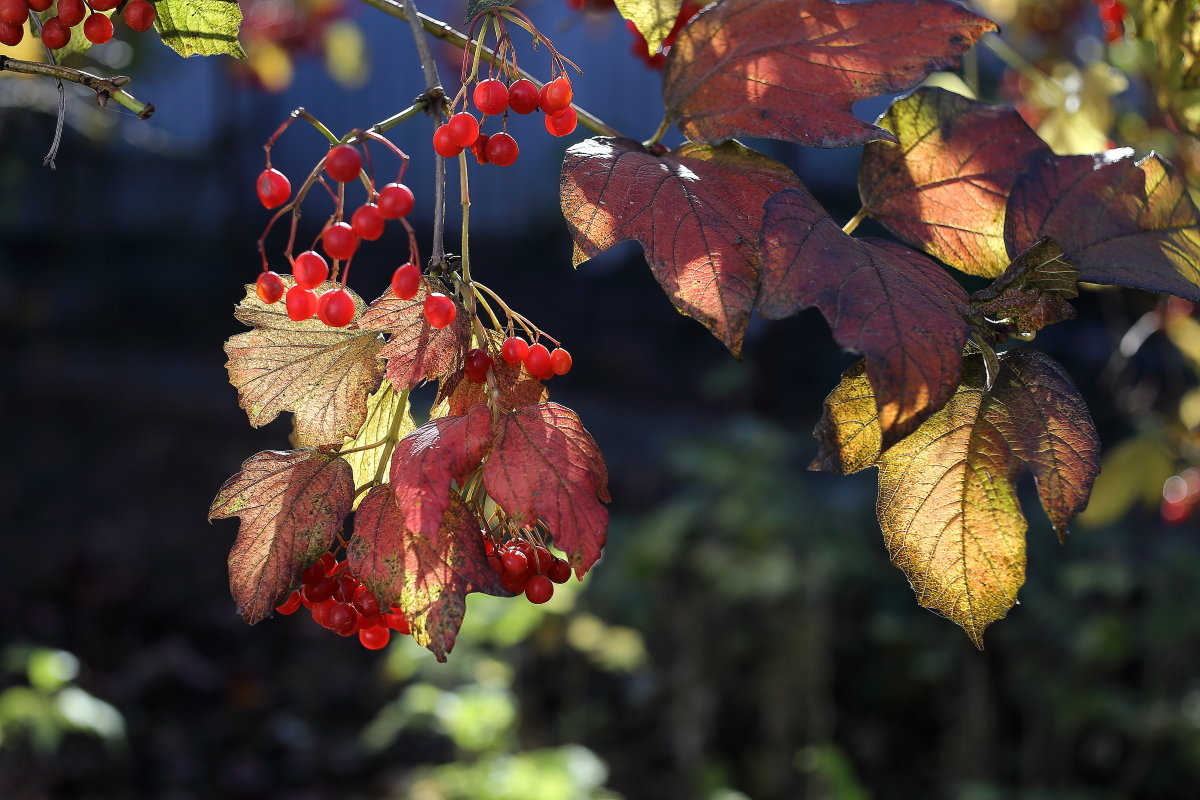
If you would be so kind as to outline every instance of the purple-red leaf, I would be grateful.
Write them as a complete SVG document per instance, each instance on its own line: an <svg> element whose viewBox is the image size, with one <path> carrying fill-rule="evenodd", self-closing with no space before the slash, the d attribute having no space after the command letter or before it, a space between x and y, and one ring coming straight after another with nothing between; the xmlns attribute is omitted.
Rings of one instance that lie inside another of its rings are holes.
<svg viewBox="0 0 1200 800"><path fill-rule="evenodd" d="M378 356L386 360L388 378L397 390L412 389L427 380L433 380L452 372L462 360L469 336L469 316L459 307L454 323L438 330L430 326L425 318L423 308L427 294L432 291L443 291L440 287L424 278L416 298L401 301L390 289L368 307L357 324L358 328L389 333L388 339Z"/></svg>
<svg viewBox="0 0 1200 800"><path fill-rule="evenodd" d="M496 424L493 448L484 466L483 479L488 493L516 524L531 526L540 518L549 529L556 546L567 554L577 574L581 576L599 559L607 534L608 512L602 502L609 502L606 466L596 443L573 411L555 403L544 403L501 414Z"/></svg>
<svg viewBox="0 0 1200 800"><path fill-rule="evenodd" d="M561 183L562 209L575 243L574 265L632 238L642 244L652 272L680 312L701 322L737 356L740 350L759 285L761 206L775 192L801 184L785 166L733 142L717 148L688 144L662 158L649 153L637 143L627 139L595 138L571 146L564 160Z"/></svg>
<svg viewBox="0 0 1200 800"><path fill-rule="evenodd" d="M725 0L705 10L681 31L668 56L662 89L669 116L691 141L715 144L741 135L788 140L815 147L842 147L877 139L895 140L891 133L854 117L851 107L855 101L912 88L932 71L957 67L961 55L984 33L997 29L993 23L948 0L875 0L871 2L837 3L826 0Z"/></svg>
<svg viewBox="0 0 1200 800"><path fill-rule="evenodd" d="M1008 268L989 286L971 295L971 309L986 321L985 331L990 335L1003 331L997 339L1005 338L1004 334L1027 338L1048 325L1075 317L1075 310L1068 301L1077 296L1078 271L1062 258L1064 250L1053 240L1045 237L1016 257Z"/></svg>
<svg viewBox="0 0 1200 800"><path fill-rule="evenodd" d="M958 383L963 347L971 329L965 317L967 298L960 286L930 259L904 246L881 240L859 240L845 234L808 192L791 188L768 200L763 228L763 288L758 310L768 319L780 319L814 306L825 316L839 345L866 356L866 374L876 396L884 449L916 428L922 421L945 403Z"/></svg>
<svg viewBox="0 0 1200 800"><path fill-rule="evenodd" d="M251 625L266 617L288 589L299 581L301 570L329 549L335 534L350 511L354 488L351 466L333 453L296 450L259 452L245 461L240 471L225 481L209 510L208 519L240 517L239 531L228 559L231 589L238 612Z"/></svg>

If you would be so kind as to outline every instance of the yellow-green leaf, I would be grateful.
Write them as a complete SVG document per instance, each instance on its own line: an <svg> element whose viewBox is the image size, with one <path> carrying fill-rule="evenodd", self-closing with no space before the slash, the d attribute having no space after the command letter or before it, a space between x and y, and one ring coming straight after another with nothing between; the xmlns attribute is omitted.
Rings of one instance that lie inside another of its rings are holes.
<svg viewBox="0 0 1200 800"><path fill-rule="evenodd" d="M649 55L656 54L663 41L670 33L683 5L683 0L615 0L615 4L621 16L633 23L646 40Z"/></svg>
<svg viewBox="0 0 1200 800"><path fill-rule="evenodd" d="M1137 11L1136 37L1149 45L1154 53L1154 63L1149 76L1155 89L1160 108L1170 114L1180 126L1195 135L1200 135L1200 0L1142 0Z"/></svg>
<svg viewBox="0 0 1200 800"><path fill-rule="evenodd" d="M343 452L384 442L391 435L398 441L416 428L411 416L407 391L403 394L397 393L388 381L384 380L376 392L367 398L366 418L356 436L346 438L342 448ZM356 492L373 482L377 474L386 478L387 470L385 466L381 471L381 464L387 447L381 444L377 447L345 453L343 457L352 467ZM362 499L361 494L355 502L355 508Z"/></svg>
<svg viewBox="0 0 1200 800"><path fill-rule="evenodd" d="M238 40L238 31L243 18L236 0L156 0L155 5L157 13L154 25L165 44L182 56L187 57L195 55L228 55L241 59L245 54Z"/></svg>

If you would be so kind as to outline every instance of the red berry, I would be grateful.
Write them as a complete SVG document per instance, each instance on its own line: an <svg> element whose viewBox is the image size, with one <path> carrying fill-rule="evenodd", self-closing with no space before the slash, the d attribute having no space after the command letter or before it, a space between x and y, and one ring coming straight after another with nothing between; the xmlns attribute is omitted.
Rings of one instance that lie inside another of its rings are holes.
<svg viewBox="0 0 1200 800"><path fill-rule="evenodd" d="M281 277L273 271L267 271L260 274L256 282L256 294L261 301L266 304L274 304L284 295L285 287Z"/></svg>
<svg viewBox="0 0 1200 800"><path fill-rule="evenodd" d="M325 166L325 172L333 179L341 183L351 182L357 178L362 166L362 156L355 147L348 145L338 145L330 150L326 157Z"/></svg>
<svg viewBox="0 0 1200 800"><path fill-rule="evenodd" d="M315 584L319 582L330 573L331 568L335 566L336 561L332 553L326 552L315 562L307 568L302 575L302 582L305 584Z"/></svg>
<svg viewBox="0 0 1200 800"><path fill-rule="evenodd" d="M153 25L156 15L156 11L153 5L147 0L130 0L124 11L124 18L130 28L142 32L149 30Z"/></svg>
<svg viewBox="0 0 1200 800"><path fill-rule="evenodd" d="M565 76L561 76L541 87L539 94L539 107L548 114L555 114L563 111L571 105L573 93L569 80Z"/></svg>
<svg viewBox="0 0 1200 800"><path fill-rule="evenodd" d="M556 557L545 574L555 583L561 584L567 582L571 576L571 568L567 561Z"/></svg>
<svg viewBox="0 0 1200 800"><path fill-rule="evenodd" d="M329 610L327 618L327 626L336 633L343 636L348 636L356 631L358 619L358 614L352 605L342 602L338 602Z"/></svg>
<svg viewBox="0 0 1200 800"><path fill-rule="evenodd" d="M356 310L354 302L348 292L343 289L335 289L324 293L319 297L317 313L320 320L330 327L340 328L346 326L353 320Z"/></svg>
<svg viewBox="0 0 1200 800"><path fill-rule="evenodd" d="M448 125L443 124L436 129L433 135L433 146L436 153L445 158L452 158L456 157L461 153L463 148L454 143L451 137Z"/></svg>
<svg viewBox="0 0 1200 800"><path fill-rule="evenodd" d="M550 369L551 362L549 352L545 346L539 343L530 346L525 358L524 363L528 372L535 377L539 377Z"/></svg>
<svg viewBox="0 0 1200 800"><path fill-rule="evenodd" d="M285 301L287 313L290 319L294 321L300 321L312 318L316 314L318 303L318 297L312 290L297 285L292 287L287 291Z"/></svg>
<svg viewBox="0 0 1200 800"><path fill-rule="evenodd" d="M509 100L509 90L501 81L494 79L488 79L478 83L473 92L473 100L476 107L480 112L486 115L498 115L504 112L508 106Z"/></svg>
<svg viewBox="0 0 1200 800"><path fill-rule="evenodd" d="M486 153L486 146L491 136L481 133L472 145L471 149L479 164L485 164L489 163Z"/></svg>
<svg viewBox="0 0 1200 800"><path fill-rule="evenodd" d="M53 3L53 0L30 0L27 4L31 11L40 12L48 10Z"/></svg>
<svg viewBox="0 0 1200 800"><path fill-rule="evenodd" d="M90 0L89 3L93 11L101 12L115 9L120 2L120 0Z"/></svg>
<svg viewBox="0 0 1200 800"><path fill-rule="evenodd" d="M501 576L501 585L508 591L514 594L520 594L524 592L528 578L525 574L513 576L506 573Z"/></svg>
<svg viewBox="0 0 1200 800"><path fill-rule="evenodd" d="M23 39L24 31L23 25L16 25L5 22L0 22L0 44L8 46L15 46Z"/></svg>
<svg viewBox="0 0 1200 800"><path fill-rule="evenodd" d="M325 577L315 583L303 585L302 591L309 601L314 605L324 602L332 597L336 587L336 582L333 578Z"/></svg>
<svg viewBox="0 0 1200 800"><path fill-rule="evenodd" d="M59 0L57 8L58 15L62 22L69 27L73 27L83 21L87 12L83 0Z"/></svg>
<svg viewBox="0 0 1200 800"><path fill-rule="evenodd" d="M325 229L322 235L322 242L325 252L332 258L336 260L345 260L350 258L357 249L359 239L351 226L344 222L338 222L330 225Z"/></svg>
<svg viewBox="0 0 1200 800"><path fill-rule="evenodd" d="M548 549L540 545L534 546L535 566L535 570L540 573L547 573L555 558Z"/></svg>
<svg viewBox="0 0 1200 800"><path fill-rule="evenodd" d="M385 219L397 219L407 216L413 209L415 201L412 191L406 185L398 183L389 183L382 188L376 201Z"/></svg>
<svg viewBox="0 0 1200 800"><path fill-rule="evenodd" d="M85 37L94 44L102 44L111 40L113 33L113 24L109 18L101 13L93 13L84 21L83 28Z"/></svg>
<svg viewBox="0 0 1200 800"><path fill-rule="evenodd" d="M566 375L571 369L573 364L573 360L569 352L563 348L556 348L550 355L550 366L555 375Z"/></svg>
<svg viewBox="0 0 1200 800"><path fill-rule="evenodd" d="M547 132L554 136L566 136L573 132L577 126L577 114L573 108L568 107L567 109L555 115L546 114L544 121Z"/></svg>
<svg viewBox="0 0 1200 800"><path fill-rule="evenodd" d="M476 348L468 351L465 357L464 370L465 378L477 383L486 383L486 376L493 363L491 358L485 350Z"/></svg>
<svg viewBox="0 0 1200 800"><path fill-rule="evenodd" d="M528 114L538 109L539 101L539 92L536 86L529 80L523 78L516 81L508 86L509 100L509 106L516 114Z"/></svg>
<svg viewBox="0 0 1200 800"><path fill-rule="evenodd" d="M26 0L0 0L0 22L8 23L12 25L23 26L28 17L29 7Z"/></svg>
<svg viewBox="0 0 1200 800"><path fill-rule="evenodd" d="M56 50L64 47L69 43L71 35L70 27L65 24L59 17L51 17L43 23L41 35L43 43L49 49Z"/></svg>
<svg viewBox="0 0 1200 800"><path fill-rule="evenodd" d="M460 112L453 115L446 124L449 139L456 146L463 149L471 146L479 135L479 123L469 112Z"/></svg>
<svg viewBox="0 0 1200 800"><path fill-rule="evenodd" d="M525 592L525 596L531 603L538 604L542 604L551 599L554 591L554 586L550 579L544 575L539 575L541 574L530 577L526 585Z"/></svg>
<svg viewBox="0 0 1200 800"><path fill-rule="evenodd" d="M310 250L302 253L295 258L292 268L292 274L297 285L309 289L315 289L326 281L329 274L328 264L320 254Z"/></svg>
<svg viewBox="0 0 1200 800"><path fill-rule="evenodd" d="M378 206L372 203L367 203L356 209L351 218L351 225L355 233L360 237L369 241L377 240L383 233L385 225L385 217Z"/></svg>
<svg viewBox="0 0 1200 800"><path fill-rule="evenodd" d="M518 156L519 150L515 139L506 133L497 133L489 137L485 152L488 162L503 166L509 166L515 162Z"/></svg>
<svg viewBox="0 0 1200 800"><path fill-rule="evenodd" d="M515 366L523 362L529 348L528 343L521 337L512 336L505 339L501 347L501 356L504 361L511 366Z"/></svg>
<svg viewBox="0 0 1200 800"><path fill-rule="evenodd" d="M272 168L263 171L259 176L256 183L257 194L264 207L271 209L282 205L288 200L291 190L290 182L284 174Z"/></svg>
<svg viewBox="0 0 1200 800"><path fill-rule="evenodd" d="M397 268L392 278L391 286L394 294L401 300L411 300L418 294L421 280L421 271L415 264L407 263Z"/></svg>
<svg viewBox="0 0 1200 800"><path fill-rule="evenodd" d="M336 603L332 598L319 602L311 604L312 617L315 622L322 627L329 628L329 612Z"/></svg>
<svg viewBox="0 0 1200 800"><path fill-rule="evenodd" d="M389 614L385 614L382 618L390 629L395 630L404 635L410 635L410 626L399 607L391 606Z"/></svg>
<svg viewBox="0 0 1200 800"><path fill-rule="evenodd" d="M530 563L528 558L524 552L514 549L508 549L503 552L501 556L502 569L506 576L519 577L524 577L528 575L530 571Z"/></svg>
<svg viewBox="0 0 1200 800"><path fill-rule="evenodd" d="M428 295L424 303L424 315L431 327L439 329L444 328L451 324L456 316L456 307L450 298L441 293L434 292Z"/></svg>
<svg viewBox="0 0 1200 800"><path fill-rule="evenodd" d="M371 650L376 650L381 649L387 645L390 639L390 631L388 627L378 625L367 628L363 628L358 631L359 640L364 647Z"/></svg>
<svg viewBox="0 0 1200 800"><path fill-rule="evenodd" d="M301 604L301 593L297 590L293 590L289 595L285 602L276 607L276 611L283 615L289 615L297 611Z"/></svg>
<svg viewBox="0 0 1200 800"><path fill-rule="evenodd" d="M356 592L353 599L353 604L362 616L369 619L380 616L381 612L381 608L378 600L375 594L365 586L360 586Z"/></svg>

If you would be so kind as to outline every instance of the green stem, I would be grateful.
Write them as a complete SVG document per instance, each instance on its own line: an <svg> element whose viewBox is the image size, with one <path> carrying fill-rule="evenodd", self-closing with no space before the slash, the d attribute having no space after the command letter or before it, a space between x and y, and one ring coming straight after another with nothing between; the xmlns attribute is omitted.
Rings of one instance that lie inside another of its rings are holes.
<svg viewBox="0 0 1200 800"><path fill-rule="evenodd" d="M110 99L137 115L138 119L148 119L155 111L153 104L142 103L122 89L131 80L126 76L116 76L106 78L76 69L49 64L23 61L0 55L0 71L8 71L17 73L50 77L75 83L87 87L96 93L97 101L102 107Z"/></svg>
<svg viewBox="0 0 1200 800"><path fill-rule="evenodd" d="M407 389L401 393L397 412L393 419L386 439L387 443L372 480L372 485L380 485L385 471L395 447L400 438L399 432L405 418L408 405L409 392Z"/></svg>
<svg viewBox="0 0 1200 800"><path fill-rule="evenodd" d="M670 125L668 118L665 115L658 128L650 138L642 143L644 148L649 148L656 144L658 144L669 129Z"/></svg>
<svg viewBox="0 0 1200 800"><path fill-rule="evenodd" d="M383 133L418 114L426 110L428 106L427 102L423 100L419 100L407 108L396 114L371 126L367 131L372 132Z"/></svg>

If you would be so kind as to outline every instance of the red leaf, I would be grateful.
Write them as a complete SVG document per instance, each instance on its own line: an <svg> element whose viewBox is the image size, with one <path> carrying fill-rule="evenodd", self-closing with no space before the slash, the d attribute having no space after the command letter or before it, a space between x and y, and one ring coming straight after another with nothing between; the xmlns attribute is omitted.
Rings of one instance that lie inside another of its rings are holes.
<svg viewBox="0 0 1200 800"><path fill-rule="evenodd" d="M783 165L733 142L717 148L688 144L662 158L652 155L635 142L626 139L594 138L569 147L563 165L561 185L562 208L575 243L574 264L580 263L630 238L642 244L653 274L680 312L701 322L738 356L759 284L760 255L758 245L762 202L779 190L800 185L797 178Z"/></svg>
<svg viewBox="0 0 1200 800"><path fill-rule="evenodd" d="M484 466L483 478L488 494L519 525L532 525L540 518L548 527L558 548L568 554L577 574L582 576L599 558L606 539L608 514L601 501L608 502L607 473L599 447L573 411L555 403L546 403L501 414L496 424L493 448Z"/></svg>
<svg viewBox="0 0 1200 800"><path fill-rule="evenodd" d="M788 140L815 147L842 147L877 139L895 140L891 133L854 117L851 107L856 100L911 89L933 70L958 67L960 55L986 32L997 29L993 23L947 0L880 0L842 4L823 0L725 0L703 11L681 31L667 59L662 92L670 116L689 140L713 144L743 135Z"/></svg>
<svg viewBox="0 0 1200 800"><path fill-rule="evenodd" d="M227 480L210 506L208 519L240 517L239 531L228 559L232 594L242 617L251 625L263 619L281 599L282 594L299 581L301 569L329 549L335 534L350 511L354 488L351 466L333 453L297 450L259 452L245 461L240 471Z"/></svg>
<svg viewBox="0 0 1200 800"><path fill-rule="evenodd" d="M903 246L882 240L858 240L846 235L806 191L793 189L782 192L767 202L763 231L763 292L759 302L760 312L769 319L780 319L814 306L822 312L840 346L866 355L867 375L876 395L885 448L913 430L952 395L960 377L963 346L971 329L965 317L968 297L958 284L930 259Z"/></svg>
<svg viewBox="0 0 1200 800"><path fill-rule="evenodd" d="M1200 300L1200 220L1185 183L1164 160L1153 154L1135 163L1128 149L1089 156L1050 156L1034 161L1014 186L1008 204L1005 238L1010 253L1019 253L1045 235L1055 239L1064 249L1067 259L1078 269L1080 281L1117 285L1170 293L1194 301Z"/></svg>
<svg viewBox="0 0 1200 800"><path fill-rule="evenodd" d="M355 533L349 548L350 569L386 604L399 604L410 626L414 640L431 650L439 661L445 661L454 644L465 613L465 598L468 593L479 592L500 596L510 596L489 564L482 543L480 521L456 495L447 508L439 534L432 537L406 530L401 512L394 502L390 486L378 486L369 492L356 513Z"/></svg>
<svg viewBox="0 0 1200 800"><path fill-rule="evenodd" d="M445 417L432 420L418 428L398 442L392 455L390 478L396 502L402 510L406 526L435 540L444 514L450 502L452 482L462 483L479 464L487 450L491 436L491 418L487 406L477 405L464 416Z"/></svg>
<svg viewBox="0 0 1200 800"><path fill-rule="evenodd" d="M426 380L433 380L451 372L461 363L469 336L469 316L460 308L454 322L442 329L432 328L425 319L423 308L427 292L441 290L439 286L425 278L416 297L410 300L399 300L390 289L369 306L357 324L361 329L383 331L390 334L378 356L386 360L386 376L397 390L412 389Z"/></svg>
<svg viewBox="0 0 1200 800"><path fill-rule="evenodd" d="M531 376L520 364L513 366L500 360L498 352L493 352L492 378L495 389L493 404L503 410L511 410L524 406L547 402L548 391L540 380ZM435 405L435 413L445 412L447 416L464 414L475 405L487 403L490 389L488 384L466 380L461 370L443 379L439 389L439 395Z"/></svg>

